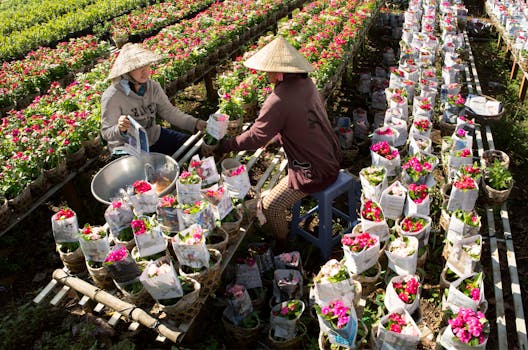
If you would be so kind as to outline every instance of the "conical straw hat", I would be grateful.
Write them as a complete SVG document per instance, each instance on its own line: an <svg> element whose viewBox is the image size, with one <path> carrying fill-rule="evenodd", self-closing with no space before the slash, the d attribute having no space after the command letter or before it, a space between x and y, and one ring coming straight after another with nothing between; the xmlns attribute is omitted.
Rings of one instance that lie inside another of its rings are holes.
<svg viewBox="0 0 528 350"><path fill-rule="evenodd" d="M264 47L243 63L245 66L251 69L267 72L296 73L305 73L313 71L313 67L304 56L297 51L289 42L279 35L278 37Z"/></svg>
<svg viewBox="0 0 528 350"><path fill-rule="evenodd" d="M145 49L136 44L132 44L128 43L123 46L109 74L108 79L113 79L134 70L159 61L164 57Z"/></svg>

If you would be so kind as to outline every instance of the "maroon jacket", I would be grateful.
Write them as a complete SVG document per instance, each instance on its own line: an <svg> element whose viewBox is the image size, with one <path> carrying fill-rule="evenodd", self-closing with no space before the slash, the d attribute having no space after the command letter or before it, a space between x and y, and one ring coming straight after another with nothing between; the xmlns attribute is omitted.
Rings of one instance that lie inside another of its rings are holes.
<svg viewBox="0 0 528 350"><path fill-rule="evenodd" d="M249 130L234 138L224 140L222 147L225 152L256 149L265 145L274 137L278 135L278 141L282 144L288 159L289 187L308 193L312 193L320 191L334 182L337 178L340 167L341 153L339 142L330 124L322 98L311 79L297 76L287 77L281 82L277 83L272 93L265 101L256 120Z"/></svg>

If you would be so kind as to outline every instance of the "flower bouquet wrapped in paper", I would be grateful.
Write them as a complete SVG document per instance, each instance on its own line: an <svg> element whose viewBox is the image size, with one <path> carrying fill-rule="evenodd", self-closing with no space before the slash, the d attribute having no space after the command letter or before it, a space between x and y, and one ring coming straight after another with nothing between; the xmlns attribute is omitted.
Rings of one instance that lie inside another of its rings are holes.
<svg viewBox="0 0 528 350"><path fill-rule="evenodd" d="M399 181L396 181L393 183L383 191L380 200L380 204L386 217L394 220L399 218L402 214L406 198L407 190Z"/></svg>
<svg viewBox="0 0 528 350"><path fill-rule="evenodd" d="M317 275L313 278L314 284L313 291L314 301L319 304L324 304L336 299L344 300L347 304L352 304L358 292L355 284L343 261L340 262L332 258L323 265Z"/></svg>
<svg viewBox="0 0 528 350"><path fill-rule="evenodd" d="M228 191L222 186L215 184L209 188L202 191L204 198L209 202L215 218L215 220L222 220L234 209L231 198Z"/></svg>
<svg viewBox="0 0 528 350"><path fill-rule="evenodd" d="M424 136L417 133L414 133L409 136L409 153L410 155L414 155L424 153L431 153L432 149L432 142L430 138Z"/></svg>
<svg viewBox="0 0 528 350"><path fill-rule="evenodd" d="M161 226L162 230L170 235L180 230L180 222L178 214L178 204L177 199L174 195L170 194L159 198L158 206L156 211L159 222Z"/></svg>
<svg viewBox="0 0 528 350"><path fill-rule="evenodd" d="M385 125L380 127L375 130L372 136L372 143L374 144L382 142L386 142L391 146L395 147L397 146L397 142L396 142L399 138L399 132L394 128Z"/></svg>
<svg viewBox="0 0 528 350"><path fill-rule="evenodd" d="M362 187L362 192L365 198L370 199L377 201L380 199L382 191L388 186L387 176L387 172L384 167L378 166L371 166L362 169L359 173L360 180Z"/></svg>
<svg viewBox="0 0 528 350"><path fill-rule="evenodd" d="M208 134L209 134L213 137L218 140L222 139L225 135L227 131L229 121L229 117L227 114L215 113L210 115L207 122L207 126L206 130Z"/></svg>
<svg viewBox="0 0 528 350"><path fill-rule="evenodd" d="M97 263L97 265L102 265L102 263L105 259L110 249L107 231L104 226L93 226L86 224L80 231L79 241L80 246L86 259L89 264L92 262Z"/></svg>
<svg viewBox="0 0 528 350"><path fill-rule="evenodd" d="M450 221L448 226L447 239L451 242L455 242L467 237L475 235L480 232L481 224L481 218L476 211L472 210L468 211L460 209L456 209L451 215Z"/></svg>
<svg viewBox="0 0 528 350"><path fill-rule="evenodd" d="M466 176L472 177L477 183L478 184L479 183L482 176L482 170L476 163L472 163L474 164L460 166L455 176L457 177Z"/></svg>
<svg viewBox="0 0 528 350"><path fill-rule="evenodd" d="M227 285L226 290L227 306L222 315L234 324L237 325L251 313L253 312L253 306L248 292L245 286L240 284L236 284L232 285Z"/></svg>
<svg viewBox="0 0 528 350"><path fill-rule="evenodd" d="M457 178L453 183L451 191L447 205L447 210L452 211L459 209L470 211L474 209L475 204L478 197L478 192L479 188L476 182L472 177L468 176L461 176Z"/></svg>
<svg viewBox="0 0 528 350"><path fill-rule="evenodd" d="M387 315L381 318L377 329L376 344L378 348L382 348L382 345L388 345L395 349L416 349L421 337L421 333L415 322L407 311L400 307Z"/></svg>
<svg viewBox="0 0 528 350"><path fill-rule="evenodd" d="M415 96L413 103L413 116L415 121L422 120L426 120L430 121L432 117L433 109L433 105L430 99L426 97ZM411 135L415 131L423 135L423 136L430 137L431 125L421 124L423 125L416 125L414 131L412 126L410 133Z"/></svg>
<svg viewBox="0 0 528 350"><path fill-rule="evenodd" d="M353 146L354 142L354 136L353 129L349 127L341 127L337 129L338 138L340 142L341 148L346 149L350 148Z"/></svg>
<svg viewBox="0 0 528 350"><path fill-rule="evenodd" d="M403 236L392 239L388 245L385 251L388 258L388 267L399 275L404 275L413 274L416 272L417 262L419 243L417 238L412 236L407 237Z"/></svg>
<svg viewBox="0 0 528 350"><path fill-rule="evenodd" d="M56 213L51 217L52 228L54 239L57 244L73 242L78 242L79 229L77 216L75 212L69 208L62 208Z"/></svg>
<svg viewBox="0 0 528 350"><path fill-rule="evenodd" d="M191 203L179 204L178 207L178 212L180 223L180 231L196 223L202 227L207 230L213 230L215 226L215 220L214 213L211 207L207 201L199 200Z"/></svg>
<svg viewBox="0 0 528 350"><path fill-rule="evenodd" d="M121 283L125 283L134 280L142 274L138 267L136 263L130 255L125 246L121 245L117 245L112 248L104 260L104 264L113 280L119 285Z"/></svg>
<svg viewBox="0 0 528 350"><path fill-rule="evenodd" d="M252 258L254 258L258 266L259 270L261 274L273 269L274 265L273 260L273 254L271 248L269 244L265 242L254 242L249 244L248 245L248 252Z"/></svg>
<svg viewBox="0 0 528 350"><path fill-rule="evenodd" d="M487 311L487 302L484 293L484 289L483 272L473 273L469 275L461 277L457 280L451 283L448 290L446 302L447 307L454 312L458 312L459 308L468 308L477 311L479 310L483 312Z"/></svg>
<svg viewBox="0 0 528 350"><path fill-rule="evenodd" d="M132 208L128 202L120 199L117 199L112 201L105 211L104 216L107 223L108 223L110 234L114 241L123 243L133 241L133 233L130 224L134 218L134 214Z"/></svg>
<svg viewBox="0 0 528 350"><path fill-rule="evenodd" d="M448 168L448 175L450 179L453 179L456 175L459 169L462 167L470 165L473 163L473 157L472 150L468 148L457 150L453 150L449 153L447 162Z"/></svg>
<svg viewBox="0 0 528 350"><path fill-rule="evenodd" d="M189 204L201 200L201 191L202 180L200 176L199 176L194 169L193 171L183 171L177 179L176 186L178 201L181 204Z"/></svg>
<svg viewBox="0 0 528 350"><path fill-rule="evenodd" d="M421 286L419 277L416 275L406 275L404 276L396 276L392 278L387 286L384 302L385 306L390 313L400 308L404 309L411 315L419 307L420 293Z"/></svg>
<svg viewBox="0 0 528 350"><path fill-rule="evenodd" d="M380 247L380 242L379 237L368 232L364 232L356 235L352 234L345 234L341 240L343 248L345 260L345 265L350 273L355 274L359 274L367 270L376 264L379 255Z"/></svg>
<svg viewBox="0 0 528 350"><path fill-rule="evenodd" d="M453 149L455 150L470 149L471 151L473 144L473 138L465 129L461 128L457 128L453 133L452 135L453 145Z"/></svg>
<svg viewBox="0 0 528 350"><path fill-rule="evenodd" d="M290 252L284 253L274 256L274 264L276 269L294 269L299 270L302 274L302 267L301 256L298 251L294 251Z"/></svg>
<svg viewBox="0 0 528 350"><path fill-rule="evenodd" d="M135 215L141 215L155 213L158 201L158 195L155 190L153 186L148 182L143 180L138 180L133 183L132 188L132 192L129 196L130 204L131 202Z"/></svg>
<svg viewBox="0 0 528 350"><path fill-rule="evenodd" d="M408 104L407 93L405 89L401 88L387 88L386 91L387 100L389 108L399 108L406 109Z"/></svg>
<svg viewBox="0 0 528 350"><path fill-rule="evenodd" d="M371 145L370 149L372 164L373 166L384 167L387 171L387 176L394 176L398 173L400 165L400 156L398 151L396 148L392 147L386 142L381 142Z"/></svg>
<svg viewBox="0 0 528 350"><path fill-rule="evenodd" d="M417 214L405 217L401 220L397 221L397 227L400 234L404 236L411 236L416 237L419 241L419 247L421 248L427 246L429 235L431 228L431 217Z"/></svg>
<svg viewBox="0 0 528 350"><path fill-rule="evenodd" d="M419 135L428 138L430 138L433 123L426 117L419 115L420 116L415 116L409 132L409 135Z"/></svg>
<svg viewBox="0 0 528 350"><path fill-rule="evenodd" d="M351 347L355 347L355 337L356 339L358 325L355 310L352 306L348 306L341 300L333 300L328 303L320 304L316 304L315 307L317 314L321 331L327 334L330 343L342 346Z"/></svg>
<svg viewBox="0 0 528 350"><path fill-rule="evenodd" d="M404 215L407 216L417 214L429 216L430 212L430 207L431 201L429 193L430 191L429 187L425 184L419 185L412 183L408 185L407 197L404 208Z"/></svg>
<svg viewBox="0 0 528 350"><path fill-rule="evenodd" d="M408 138L407 123L406 121L390 114L389 115L385 114L384 120L384 124L388 127L392 128L396 131L398 136L392 145L395 147L399 147L405 145L407 138Z"/></svg>
<svg viewBox="0 0 528 350"><path fill-rule="evenodd" d="M477 235L462 239L453 243L453 247L451 248L449 256L447 260L447 265L449 268L460 276L465 276L475 272L478 265L479 265L482 251L482 235Z"/></svg>
<svg viewBox="0 0 528 350"><path fill-rule="evenodd" d="M360 210L361 218L361 232L365 232L367 231L378 236L381 241L386 241L389 237L389 230L382 208L376 201L371 200L367 200L362 203Z"/></svg>
<svg viewBox="0 0 528 350"><path fill-rule="evenodd" d="M457 313L453 314L448 321L449 325L444 330L440 336L438 343L447 349L462 350L469 350L473 349L478 350L485 350L490 331L490 326L489 322L486 318L484 313L467 308L460 308Z"/></svg>
<svg viewBox="0 0 528 350"><path fill-rule="evenodd" d="M416 184L426 184L430 185L431 181L433 181L430 175L434 168L434 164L430 161L428 156L423 154L418 155L414 156L409 156L402 166L402 177L403 181L407 184L415 183Z"/></svg>
<svg viewBox="0 0 528 350"><path fill-rule="evenodd" d="M165 251L167 243L163 237L161 228L155 216L150 217L148 216L141 216L131 222L131 225L134 233L134 237L140 257L147 257Z"/></svg>
<svg viewBox="0 0 528 350"><path fill-rule="evenodd" d="M305 305L303 301L299 299L295 299L291 300L288 300L274 306L270 313L270 325L274 338L281 338L285 340L289 340L295 338L297 334L297 324L305 308Z"/></svg>
<svg viewBox="0 0 528 350"><path fill-rule="evenodd" d="M172 245L177 258L180 265L188 266L195 269L199 269L203 267L209 267L209 262L210 256L206 246L204 230L198 224L194 224L189 227L179 232L176 236L172 238Z"/></svg>
<svg viewBox="0 0 528 350"><path fill-rule="evenodd" d="M173 305L184 295L182 286L170 258L165 256L149 263L147 267L140 276L140 280L145 288L154 299L163 305Z"/></svg>
<svg viewBox="0 0 528 350"><path fill-rule="evenodd" d="M255 259L252 257L248 257L242 258L240 257L236 259L236 277L235 275L236 283L239 284L244 285L247 289L262 288L262 280L260 271Z"/></svg>
<svg viewBox="0 0 528 350"><path fill-rule="evenodd" d="M298 270L286 269L278 269L274 271L273 293L274 303L280 303L289 300L302 298L303 292L303 278L301 274Z"/></svg>
<svg viewBox="0 0 528 350"><path fill-rule="evenodd" d="M242 164L235 159L227 158L222 161L222 178L225 186L229 191L230 195L234 198L243 199L248 192L251 186L248 173L245 165Z"/></svg>
<svg viewBox="0 0 528 350"><path fill-rule="evenodd" d="M189 172L195 172L202 180L202 186L207 186L214 183L218 182L220 180L220 176L217 170L214 158L213 156L208 157L201 160L200 159L199 155L194 155L191 159L189 165Z"/></svg>

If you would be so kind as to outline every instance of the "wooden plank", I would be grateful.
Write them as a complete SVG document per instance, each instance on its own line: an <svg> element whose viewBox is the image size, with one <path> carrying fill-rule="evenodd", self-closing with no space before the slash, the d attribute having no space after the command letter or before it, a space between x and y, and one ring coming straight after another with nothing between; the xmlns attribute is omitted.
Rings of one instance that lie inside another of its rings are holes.
<svg viewBox="0 0 528 350"><path fill-rule="evenodd" d="M469 59L471 64L471 68L473 76L473 79L475 83L477 94L481 95L482 93L481 85L479 80L477 71L473 55L471 50L471 46L469 40L466 29L465 31L464 29L464 36L468 50L469 54Z"/></svg>
<svg viewBox="0 0 528 350"><path fill-rule="evenodd" d="M283 159L280 165L279 166L278 170L268 184L268 189L269 189L273 188L280 178L288 163L287 159Z"/></svg>
<svg viewBox="0 0 528 350"><path fill-rule="evenodd" d="M527 75L524 71L519 91L519 98L522 102L525 99L528 86L528 80Z"/></svg>
<svg viewBox="0 0 528 350"><path fill-rule="evenodd" d="M270 176L272 172L279 163L279 161L281 157L280 153L278 152L274 157L270 164L261 177L255 187L255 191L259 191Z"/></svg>
<svg viewBox="0 0 528 350"><path fill-rule="evenodd" d="M103 309L105 306L104 304L100 303L99 303L94 307L93 311L97 313L100 313Z"/></svg>
<svg viewBox="0 0 528 350"><path fill-rule="evenodd" d="M507 207L506 203L503 203L500 212L502 220L504 236L507 250L506 254L511 281L511 286L514 304L515 315L516 315L515 321L519 345L520 349L524 350L528 350L528 344L526 324L524 312L520 285L519 282L518 271L516 263L515 252L513 244L511 229L509 221Z"/></svg>
<svg viewBox="0 0 528 350"><path fill-rule="evenodd" d="M493 150L495 149L494 145L493 138L490 126L488 125L485 126L486 134L486 139L488 144L488 148L489 150Z"/></svg>
<svg viewBox="0 0 528 350"><path fill-rule="evenodd" d="M80 300L78 303L81 307L82 306L86 305L86 303L91 299L88 296L84 295Z"/></svg>
<svg viewBox="0 0 528 350"><path fill-rule="evenodd" d="M514 56L514 59L510 75L510 80L513 80L516 76L518 72L518 64L516 56Z"/></svg>
<svg viewBox="0 0 528 350"><path fill-rule="evenodd" d="M44 288L33 300L34 303L39 304L49 293L57 284L57 280L53 279L44 287Z"/></svg>
<svg viewBox="0 0 528 350"><path fill-rule="evenodd" d="M65 296L67 292L72 288L68 287L70 286L64 285L50 302L50 304L56 306Z"/></svg>
<svg viewBox="0 0 528 350"><path fill-rule="evenodd" d="M140 324L137 322L133 322L129 324L128 330L132 331L136 331L138 328Z"/></svg>
<svg viewBox="0 0 528 350"><path fill-rule="evenodd" d="M122 315L119 312L115 311L110 319L109 318L108 324L112 326L115 326L120 319Z"/></svg>
<svg viewBox="0 0 528 350"><path fill-rule="evenodd" d="M471 77L468 65L466 64L464 64L466 80L466 83L468 91L469 94L473 94L474 92Z"/></svg>
<svg viewBox="0 0 528 350"><path fill-rule="evenodd" d="M158 334L158 335L155 340L162 343L165 342L166 338L167 337L160 335L162 334Z"/></svg>

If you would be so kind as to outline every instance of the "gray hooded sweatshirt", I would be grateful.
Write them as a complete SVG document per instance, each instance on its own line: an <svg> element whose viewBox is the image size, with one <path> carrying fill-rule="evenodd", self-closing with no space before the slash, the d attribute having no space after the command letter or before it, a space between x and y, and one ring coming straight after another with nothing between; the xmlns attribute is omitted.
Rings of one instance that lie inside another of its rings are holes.
<svg viewBox="0 0 528 350"><path fill-rule="evenodd" d="M127 139L125 134L121 133L118 127L118 120L121 115L129 115L137 121L147 132L150 146L156 143L160 137L161 126L156 123L156 116L163 118L176 127L190 132L194 132L197 119L184 113L171 104L167 96L158 82L153 80L148 80L146 84L146 90L144 95L140 96L133 91L124 83L114 83L106 89L102 96L101 103L102 113L101 128L102 136L108 143L109 150L113 151L116 147L123 146Z"/></svg>

